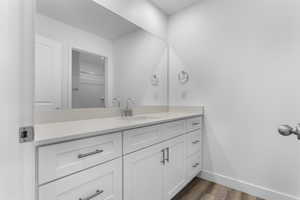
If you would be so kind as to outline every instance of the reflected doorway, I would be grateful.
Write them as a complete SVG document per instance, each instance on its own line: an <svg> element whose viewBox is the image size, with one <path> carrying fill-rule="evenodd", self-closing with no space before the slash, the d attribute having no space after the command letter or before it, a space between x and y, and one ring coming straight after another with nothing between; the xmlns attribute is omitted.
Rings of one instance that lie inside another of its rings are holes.
<svg viewBox="0 0 300 200"><path fill-rule="evenodd" d="M106 72L107 58L103 56L83 51L82 50L72 49L72 108L94 108L98 107L102 108L106 107L106 80L105 76Z"/></svg>

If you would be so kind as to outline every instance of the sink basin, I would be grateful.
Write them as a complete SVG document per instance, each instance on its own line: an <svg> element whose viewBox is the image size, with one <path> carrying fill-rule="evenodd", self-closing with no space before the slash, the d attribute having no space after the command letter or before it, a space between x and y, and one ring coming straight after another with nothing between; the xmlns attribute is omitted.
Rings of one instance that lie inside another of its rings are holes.
<svg viewBox="0 0 300 200"><path fill-rule="evenodd" d="M143 120L149 120L154 119L158 119L161 117L155 116L133 116L129 117L124 117L121 119L126 120L133 120L131 121L138 120L136 121Z"/></svg>

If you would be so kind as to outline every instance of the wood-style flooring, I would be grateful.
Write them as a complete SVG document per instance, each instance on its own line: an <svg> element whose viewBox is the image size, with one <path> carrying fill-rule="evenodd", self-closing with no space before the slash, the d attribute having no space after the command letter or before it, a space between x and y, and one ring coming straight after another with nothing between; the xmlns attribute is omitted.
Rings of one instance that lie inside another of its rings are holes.
<svg viewBox="0 0 300 200"><path fill-rule="evenodd" d="M176 196L172 199L175 200L264 200L242 192L214 183L204 180L197 178L196 178L188 185Z"/></svg>

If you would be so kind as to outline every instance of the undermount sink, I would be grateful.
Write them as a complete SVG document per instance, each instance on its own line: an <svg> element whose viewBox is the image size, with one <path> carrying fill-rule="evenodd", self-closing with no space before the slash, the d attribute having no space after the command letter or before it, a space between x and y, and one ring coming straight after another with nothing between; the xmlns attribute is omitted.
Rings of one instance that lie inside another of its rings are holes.
<svg viewBox="0 0 300 200"><path fill-rule="evenodd" d="M128 117L124 117L121 119L126 120L146 120L157 119L161 118L158 116L132 116Z"/></svg>

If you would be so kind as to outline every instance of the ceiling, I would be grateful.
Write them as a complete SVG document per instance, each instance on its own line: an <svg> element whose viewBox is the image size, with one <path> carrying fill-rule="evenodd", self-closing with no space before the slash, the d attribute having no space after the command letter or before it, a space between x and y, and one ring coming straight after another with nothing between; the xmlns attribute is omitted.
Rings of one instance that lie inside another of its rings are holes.
<svg viewBox="0 0 300 200"><path fill-rule="evenodd" d="M201 0L149 0L151 1L159 8L164 12L169 15L175 14L177 12L187 7L188 7L197 2Z"/></svg>
<svg viewBox="0 0 300 200"><path fill-rule="evenodd" d="M130 33L139 29L139 27L133 24L121 17L108 10L91 0L37 0L37 13L53 18L62 22L70 25L98 35L107 39L116 39L123 35Z"/></svg>

